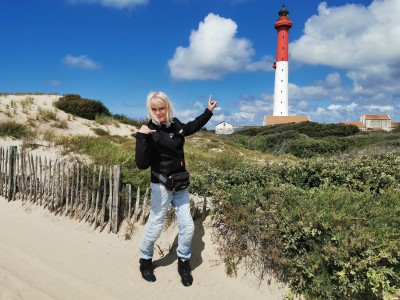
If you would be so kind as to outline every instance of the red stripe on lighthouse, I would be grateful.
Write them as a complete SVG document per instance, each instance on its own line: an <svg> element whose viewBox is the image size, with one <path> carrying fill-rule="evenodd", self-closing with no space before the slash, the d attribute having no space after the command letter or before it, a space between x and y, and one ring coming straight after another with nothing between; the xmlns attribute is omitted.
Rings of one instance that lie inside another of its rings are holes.
<svg viewBox="0 0 400 300"><path fill-rule="evenodd" d="M285 12L283 8L278 15L280 15L279 19L275 22L275 28L277 31L277 42L276 61L288 61L288 50L289 34L289 30L292 26L292 22L291 21L288 17L286 11Z"/></svg>

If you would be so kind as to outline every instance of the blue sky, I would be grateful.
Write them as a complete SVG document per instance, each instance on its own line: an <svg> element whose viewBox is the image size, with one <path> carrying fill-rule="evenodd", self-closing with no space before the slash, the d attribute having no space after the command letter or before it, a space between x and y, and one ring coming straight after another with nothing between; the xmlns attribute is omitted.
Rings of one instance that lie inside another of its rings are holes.
<svg viewBox="0 0 400 300"><path fill-rule="evenodd" d="M73 93L82 97L101 101L113 112L137 118L146 117L145 103L148 92L161 90L168 94L173 102L176 116L183 121L191 120L203 111L210 93L219 104L208 128L224 120L236 125L262 125L263 116L273 114L274 71L272 67L276 52L276 32L274 25L283 4L287 7L293 26L289 34L289 115L308 115L315 122L337 123L343 121L357 121L362 114L370 113L389 114L393 121L400 121L400 21L400 0L330 0L324 1L272 0L17 0L0 0L0 92L40 92L66 94Z"/></svg>

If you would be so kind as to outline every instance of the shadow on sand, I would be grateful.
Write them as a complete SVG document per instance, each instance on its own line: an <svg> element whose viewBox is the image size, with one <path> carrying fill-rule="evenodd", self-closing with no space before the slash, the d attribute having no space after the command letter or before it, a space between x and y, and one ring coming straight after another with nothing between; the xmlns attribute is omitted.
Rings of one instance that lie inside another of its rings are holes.
<svg viewBox="0 0 400 300"><path fill-rule="evenodd" d="M191 247L192 253L190 263L192 270L194 270L202 264L203 260L201 255L205 247L205 242L204 244L203 238L205 234L205 231L203 226L203 222L201 218L196 218L194 222L195 229ZM156 268L166 266L174 263L177 259L177 255L176 250L178 243L178 235L176 235L171 248L168 254L161 258L152 262Z"/></svg>

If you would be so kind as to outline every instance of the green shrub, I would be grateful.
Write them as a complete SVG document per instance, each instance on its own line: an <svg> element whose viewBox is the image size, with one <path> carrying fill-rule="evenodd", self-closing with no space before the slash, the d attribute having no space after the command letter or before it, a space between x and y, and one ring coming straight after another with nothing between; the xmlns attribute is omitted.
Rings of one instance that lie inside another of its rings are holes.
<svg viewBox="0 0 400 300"><path fill-rule="evenodd" d="M48 121L52 120L56 121L57 119L57 115L55 111L47 109L39 108L38 110L38 114L42 120L47 122Z"/></svg>
<svg viewBox="0 0 400 300"><path fill-rule="evenodd" d="M316 137L339 136L344 137L353 135L359 132L358 127L353 125L340 124L323 124L314 122L307 122L283 124L269 126L265 126L257 128L253 128L236 133L235 135L245 135L249 136L266 135L284 132L293 131L298 133L305 134L310 137Z"/></svg>
<svg viewBox="0 0 400 300"><path fill-rule="evenodd" d="M59 109L76 116L90 120L95 120L96 115L100 115L111 116L111 115L108 109L101 101L82 98L78 95L74 94L68 94L60 97L58 101L54 102L54 106L55 106Z"/></svg>
<svg viewBox="0 0 400 300"><path fill-rule="evenodd" d="M347 299L351 300L380 299L393 294L400 288L400 242L398 230L400 225L399 208L400 191L388 189L386 193L374 194L367 192L355 192L343 187L324 186L320 188L306 191L290 185L273 186L262 188L257 185L231 187L220 202L215 217L215 226L223 257L231 268L240 261L247 261L247 267L262 278L268 273L272 273L281 280L288 283L295 292L304 295L306 299Z"/></svg>
<svg viewBox="0 0 400 300"><path fill-rule="evenodd" d="M0 123L0 136L3 137L12 137L18 139L19 139L25 136L29 133L29 131L27 127L21 124L19 124L13 121L7 121L9 122Z"/></svg>
<svg viewBox="0 0 400 300"><path fill-rule="evenodd" d="M101 128L91 128L91 130L99 136L107 136L111 134L107 131Z"/></svg>
<svg viewBox="0 0 400 300"><path fill-rule="evenodd" d="M139 127L144 124L147 124L148 122L147 118L137 119L128 117L128 116L121 114L114 114L113 116L115 120L117 120L122 123L130 125L137 127Z"/></svg>

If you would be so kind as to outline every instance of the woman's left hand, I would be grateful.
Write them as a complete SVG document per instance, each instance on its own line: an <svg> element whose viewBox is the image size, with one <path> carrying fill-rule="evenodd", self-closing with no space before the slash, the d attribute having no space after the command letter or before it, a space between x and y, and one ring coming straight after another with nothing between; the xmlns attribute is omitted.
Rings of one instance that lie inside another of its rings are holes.
<svg viewBox="0 0 400 300"><path fill-rule="evenodd" d="M207 107L212 113L213 109L217 106L217 101L213 101L212 98L211 94L208 101L208 105Z"/></svg>

